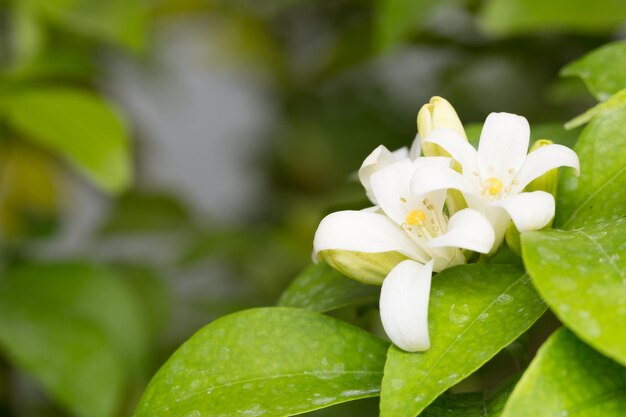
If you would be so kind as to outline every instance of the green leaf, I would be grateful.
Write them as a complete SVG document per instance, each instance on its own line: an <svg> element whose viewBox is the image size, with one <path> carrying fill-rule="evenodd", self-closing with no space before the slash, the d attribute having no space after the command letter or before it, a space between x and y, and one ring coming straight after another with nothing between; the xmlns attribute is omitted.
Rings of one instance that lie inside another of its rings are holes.
<svg viewBox="0 0 626 417"><path fill-rule="evenodd" d="M537 355L517 385L505 407L503 417L525 417L529 416L540 417L568 416L585 417L614 417L623 416L626 409L626 368L601 355L580 341L568 329L562 328L552 335L540 349Z"/></svg>
<svg viewBox="0 0 626 417"><path fill-rule="evenodd" d="M575 177L571 170L566 170L559 181L558 199L555 225L563 227L573 227L568 223L574 221L579 211L588 206L589 202L596 198L607 195L606 187L612 187L625 168L624 163L626 159L626 108L621 108L612 112L606 113L593 119L582 132L578 142L574 148L580 159L581 173L580 177ZM597 210L598 214L602 215L602 210Z"/></svg>
<svg viewBox="0 0 626 417"><path fill-rule="evenodd" d="M444 391L469 375L527 330L546 310L546 306L534 289L530 279L521 267L508 265L471 264L448 269L433 278L429 311L430 349L422 353L407 353L393 346L389 350L382 386L381 401L381 416L406 417L415 417Z"/></svg>
<svg viewBox="0 0 626 417"><path fill-rule="evenodd" d="M344 402L378 395L388 344L367 332L335 319L304 310L285 308L261 308L241 312L221 318L202 329L182 346L161 369L150 383L135 413L135 417L158 416L162 417L239 415L244 416L290 416Z"/></svg>
<svg viewBox="0 0 626 417"><path fill-rule="evenodd" d="M375 38L376 46L381 50L387 49L406 39L433 11L437 7L441 5L441 2L430 0L377 0L378 11L375 14Z"/></svg>
<svg viewBox="0 0 626 417"><path fill-rule="evenodd" d="M609 33L626 20L626 9L622 0L597 0L593 2L586 0L489 0L483 7L481 14L482 25L487 31L499 35L508 35L534 32L538 30L561 30L580 33Z"/></svg>
<svg viewBox="0 0 626 417"><path fill-rule="evenodd" d="M592 94L599 100L605 100L622 89L626 88L626 41L618 41L603 46L595 50L574 62L569 64L562 69L561 75L566 76L578 76L583 80Z"/></svg>
<svg viewBox="0 0 626 417"><path fill-rule="evenodd" d="M31 0L41 13L49 20L64 30L69 30L79 34L89 36L95 39L123 46L133 50L139 50L143 48L146 40L147 25L149 16L148 3L144 0Z"/></svg>
<svg viewBox="0 0 626 417"><path fill-rule="evenodd" d="M622 331L626 316L626 272L626 260L623 255L626 248L626 200L622 192L626 186L626 170L622 170L620 175L613 178L612 186L604 187L603 192L613 194L607 198L593 197L570 223L572 230L554 230L524 234L522 238L524 262L538 290L560 319L583 339L608 356L626 364L626 348ZM610 217L601 218L593 216L602 210ZM613 219L614 214L619 218Z"/></svg>
<svg viewBox="0 0 626 417"><path fill-rule="evenodd" d="M585 124L595 117L602 114L613 111L626 106L626 88L625 88L604 101L596 105L582 114L569 121L565 125L565 129L571 129Z"/></svg>
<svg viewBox="0 0 626 417"><path fill-rule="evenodd" d="M288 307L296 307L321 312L325 312L349 305L377 301L380 293L380 286L366 285L346 277L324 263L309 265L290 285L282 294L277 305Z"/></svg>
<svg viewBox="0 0 626 417"><path fill-rule="evenodd" d="M145 325L140 320L140 307L124 285L104 269L80 264L53 264L49 265L30 265L11 271L0 279L0 347L10 359L36 379L52 397L78 417L107 417L115 415L123 398L123 388L130 375L140 368L146 351Z"/></svg>
<svg viewBox="0 0 626 417"><path fill-rule="evenodd" d="M626 321L626 259L623 255L626 249L626 196L623 191L626 187L626 167L623 162L626 158L626 109L621 109L594 119L584 131L576 148L581 160L581 179L566 177L557 206L562 214L559 220L565 230L550 230L522 234L523 257L526 267L538 290L558 317L581 338L606 355L626 364L626 346L623 335L623 325Z"/></svg>
<svg viewBox="0 0 626 417"><path fill-rule="evenodd" d="M131 178L131 167L129 142L125 128L117 115L110 106L97 96L85 91L71 89L49 88L16 91L3 97L0 103L0 111L10 125L28 139L38 143L67 159L89 179L108 192L120 192L129 185Z"/></svg>
<svg viewBox="0 0 626 417"><path fill-rule="evenodd" d="M517 381L517 377L515 379L505 384L497 390L488 392L465 393L457 394L445 394L441 396L420 414L420 417L500 417L505 405Z"/></svg>

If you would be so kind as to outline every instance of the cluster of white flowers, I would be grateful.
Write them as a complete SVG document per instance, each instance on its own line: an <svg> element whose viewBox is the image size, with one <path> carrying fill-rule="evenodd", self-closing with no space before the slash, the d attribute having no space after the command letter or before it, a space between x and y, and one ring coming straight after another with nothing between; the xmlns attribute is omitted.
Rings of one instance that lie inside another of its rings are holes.
<svg viewBox="0 0 626 417"><path fill-rule="evenodd" d="M539 147L528 154L530 131L528 121L523 117L506 113L492 113L486 119L477 150L468 143L463 127L453 107L444 99L435 96L418 114L418 133L410 149L403 148L393 153L381 145L367 157L359 171L359 178L373 206L360 211L343 211L330 214L320 223L314 239L314 255L350 277L369 284L382 284L380 300L380 315L385 331L394 344L407 351L424 351L430 347L428 328L428 305L432 273L467 262L463 250L492 255L503 242L505 232L511 221L520 232L542 229L551 223L555 210L554 195L544 191L524 191L530 182L560 166L573 167L578 174L579 164L577 155L569 148L554 144Z"/></svg>

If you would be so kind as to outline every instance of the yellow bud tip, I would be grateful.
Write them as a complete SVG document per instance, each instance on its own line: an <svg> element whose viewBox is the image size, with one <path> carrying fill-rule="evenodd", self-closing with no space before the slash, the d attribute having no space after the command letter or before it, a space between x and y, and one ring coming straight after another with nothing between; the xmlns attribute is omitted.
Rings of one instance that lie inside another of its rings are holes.
<svg viewBox="0 0 626 417"><path fill-rule="evenodd" d="M484 182L485 189L486 187L492 197L493 196L497 195L503 188L503 183L498 179L494 177L492 177L488 179Z"/></svg>
<svg viewBox="0 0 626 417"><path fill-rule="evenodd" d="M412 210L407 214L406 219L405 218L407 224L414 226L418 226L423 224L426 218L426 214L421 210Z"/></svg>

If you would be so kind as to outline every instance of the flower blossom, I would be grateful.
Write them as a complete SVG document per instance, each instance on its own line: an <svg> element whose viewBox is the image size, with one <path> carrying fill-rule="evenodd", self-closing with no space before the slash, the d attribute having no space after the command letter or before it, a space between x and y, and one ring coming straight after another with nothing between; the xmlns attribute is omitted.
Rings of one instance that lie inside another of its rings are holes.
<svg viewBox="0 0 626 417"><path fill-rule="evenodd" d="M554 144L540 147L528 154L530 130L527 120L521 116L505 113L491 113L487 118L481 134L478 150L474 149L467 141L452 130L442 129L432 131L429 136L423 139L425 143L436 144L447 152L461 167L460 173L450 167L436 166L425 167L417 175L412 184L414 193L427 193L437 190L454 189L462 193L469 207L479 211L488 218L494 229L496 236L492 253L496 250L502 241L507 227L512 220L516 228L521 232L541 229L550 223L555 214L555 199L550 193L543 191L524 192L525 188L531 181L560 166L567 166L573 168L578 176L579 170L579 161L575 152L565 146Z"/></svg>
<svg viewBox="0 0 626 417"><path fill-rule="evenodd" d="M339 211L326 216L319 225L314 240L314 255L345 274L363 282L382 285L380 304L382 322L387 334L396 345L407 351L423 351L430 346L428 331L428 301L432 271L438 272L448 267L466 262L461 249L487 253L493 245L494 233L490 224L477 210L467 209L456 212L449 220L444 211L446 189L417 193L413 192L416 173L429 167L443 169L450 166L451 158L437 157L420 157L414 160L409 157L391 160L387 149L377 148L365 161L359 173L363 185L375 206L361 211Z"/></svg>

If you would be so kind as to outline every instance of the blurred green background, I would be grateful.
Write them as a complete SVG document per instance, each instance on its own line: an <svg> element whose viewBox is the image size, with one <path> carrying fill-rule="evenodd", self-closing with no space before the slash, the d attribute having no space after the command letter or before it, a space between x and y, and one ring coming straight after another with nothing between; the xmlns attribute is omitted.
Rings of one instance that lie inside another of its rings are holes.
<svg viewBox="0 0 626 417"><path fill-rule="evenodd" d="M464 123L482 122L491 110L524 114L543 137L576 138L562 129L562 124L595 102L578 79L558 77L562 65L607 42L626 37L626 2L621 0L473 0L265 0L4 0L0 12L0 416L53 416L108 417L129 415L151 376L178 346L199 328L219 316L248 307L274 304L287 283L311 260L312 236L322 215L339 209L365 207L365 197L353 175L366 155L380 143L392 149L408 145L414 136L416 111L435 94L451 100ZM319 412L314 415L377 415L377 403L367 400ZM375 326L375 314L364 308L336 313L363 326ZM465 388L486 387L499 371L498 358ZM533 343L529 336L504 353L522 361ZM549 317L534 328L542 338L553 323Z"/></svg>

